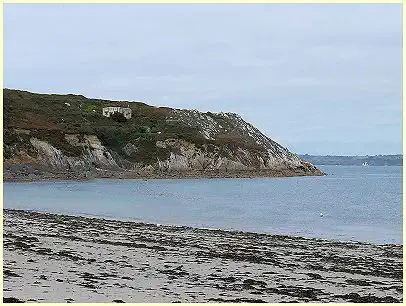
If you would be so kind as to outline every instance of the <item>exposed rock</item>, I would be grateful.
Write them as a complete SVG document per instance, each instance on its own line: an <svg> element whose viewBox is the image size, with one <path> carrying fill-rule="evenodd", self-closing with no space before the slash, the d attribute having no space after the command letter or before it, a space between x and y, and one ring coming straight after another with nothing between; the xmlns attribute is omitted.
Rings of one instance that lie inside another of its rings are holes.
<svg viewBox="0 0 406 306"><path fill-rule="evenodd" d="M134 153L138 151L138 147L135 145L131 143L128 143L124 148L123 146L123 150L126 155L129 156Z"/></svg>
<svg viewBox="0 0 406 306"><path fill-rule="evenodd" d="M16 298L12 297L3 297L3 302L6 303L24 303L24 301L22 301Z"/></svg>
<svg viewBox="0 0 406 306"><path fill-rule="evenodd" d="M67 156L63 154L61 150L57 149L47 142L38 139L33 136L30 141L34 148L38 150L38 160L45 165L48 165L56 169L64 170L69 169L102 167L109 169L118 167L110 152L103 146L97 136L93 135L84 135L81 140L78 135L70 135L68 134L64 136L70 145L83 147L83 154L78 157Z"/></svg>

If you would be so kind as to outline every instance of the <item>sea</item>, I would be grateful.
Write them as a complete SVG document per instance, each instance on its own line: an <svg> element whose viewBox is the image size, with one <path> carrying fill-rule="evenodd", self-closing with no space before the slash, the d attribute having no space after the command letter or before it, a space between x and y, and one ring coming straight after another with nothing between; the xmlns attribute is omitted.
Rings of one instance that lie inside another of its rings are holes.
<svg viewBox="0 0 406 306"><path fill-rule="evenodd" d="M170 225L182 225L203 228L232 230L328 239L343 241L356 241L383 244L403 244L402 235L403 216L402 197L402 166L318 166L328 176L279 178L203 179L99 179L83 181L4 182L3 208L9 208L81 216L85 216Z"/></svg>

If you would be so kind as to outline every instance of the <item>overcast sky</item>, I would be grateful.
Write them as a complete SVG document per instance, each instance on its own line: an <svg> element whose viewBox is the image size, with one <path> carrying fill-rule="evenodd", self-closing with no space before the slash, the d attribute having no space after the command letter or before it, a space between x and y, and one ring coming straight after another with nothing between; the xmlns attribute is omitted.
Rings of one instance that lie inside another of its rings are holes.
<svg viewBox="0 0 406 306"><path fill-rule="evenodd" d="M238 113L273 139L297 153L351 155L402 153L402 55L401 4L139 4L4 4L4 87L44 93L67 93L82 94L87 97L120 100L141 100L152 105L213 111L229 111Z"/></svg>

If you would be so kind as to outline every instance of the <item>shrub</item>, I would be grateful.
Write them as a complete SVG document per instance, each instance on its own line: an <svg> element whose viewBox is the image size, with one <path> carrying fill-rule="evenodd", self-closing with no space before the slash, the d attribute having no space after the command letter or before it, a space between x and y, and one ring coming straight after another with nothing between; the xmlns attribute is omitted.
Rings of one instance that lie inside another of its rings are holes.
<svg viewBox="0 0 406 306"><path fill-rule="evenodd" d="M147 126L140 126L139 128L139 132L142 133L150 133L151 131L151 129Z"/></svg>
<svg viewBox="0 0 406 306"><path fill-rule="evenodd" d="M116 112L112 114L111 117L114 121L119 122L126 122L127 120L123 114L118 112Z"/></svg>
<svg viewBox="0 0 406 306"><path fill-rule="evenodd" d="M97 110L97 106L95 105L90 105L86 108L90 111Z"/></svg>

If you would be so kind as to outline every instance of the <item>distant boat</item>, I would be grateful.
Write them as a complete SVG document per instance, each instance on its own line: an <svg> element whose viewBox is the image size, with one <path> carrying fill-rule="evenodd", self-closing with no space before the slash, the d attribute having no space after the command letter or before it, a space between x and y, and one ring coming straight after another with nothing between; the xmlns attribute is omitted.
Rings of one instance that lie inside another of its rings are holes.
<svg viewBox="0 0 406 306"><path fill-rule="evenodd" d="M365 162L361 165L364 166L368 166L368 164L369 163Z"/></svg>

